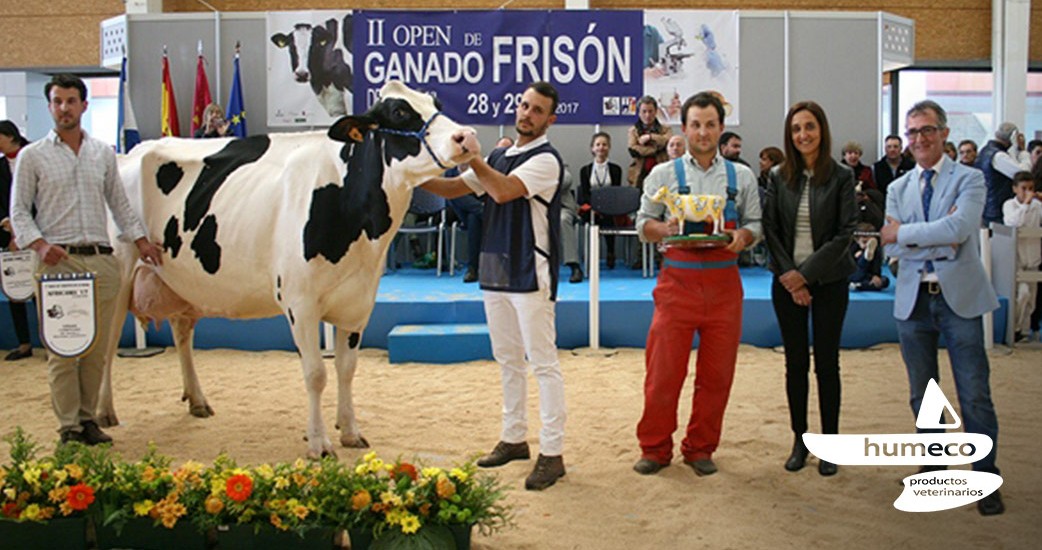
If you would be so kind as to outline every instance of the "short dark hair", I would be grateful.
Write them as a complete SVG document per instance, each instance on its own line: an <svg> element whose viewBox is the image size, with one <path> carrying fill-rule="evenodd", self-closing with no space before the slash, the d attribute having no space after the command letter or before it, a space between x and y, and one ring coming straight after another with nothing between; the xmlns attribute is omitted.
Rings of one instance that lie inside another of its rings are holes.
<svg viewBox="0 0 1042 550"><path fill-rule="evenodd" d="M759 156L762 157L766 156L771 162L773 166L781 164L785 159L784 153L778 147L770 146L761 150Z"/></svg>
<svg viewBox="0 0 1042 550"><path fill-rule="evenodd" d="M1026 146L1026 150L1029 152L1033 151L1037 147L1042 147L1042 140L1036 139L1029 141Z"/></svg>
<svg viewBox="0 0 1042 550"><path fill-rule="evenodd" d="M902 137L896 134L891 134L886 136L884 140L884 144L888 141L892 140L896 140L903 145L903 141Z"/></svg>
<svg viewBox="0 0 1042 550"><path fill-rule="evenodd" d="M529 85L528 88L533 90L543 96L551 99L552 103L552 107L550 115L556 114L557 109L559 102L559 96L558 92L554 86L548 82L544 81L537 81Z"/></svg>
<svg viewBox="0 0 1042 550"><path fill-rule="evenodd" d="M605 138L610 146L611 144L611 136L607 132L601 131L593 134L591 138L590 145L592 147L597 138L601 137Z"/></svg>
<svg viewBox="0 0 1042 550"><path fill-rule="evenodd" d="M657 99L653 96L649 95L646 95L641 97L638 101L638 110L640 105L649 104L653 106L657 113L658 107L658 103Z"/></svg>
<svg viewBox="0 0 1042 550"><path fill-rule="evenodd" d="M719 139L718 145L722 146L728 143L733 139L736 138L740 141L742 140L741 136L734 132L730 131L726 131L722 133Z"/></svg>
<svg viewBox="0 0 1042 550"><path fill-rule="evenodd" d="M21 146L29 145L29 141L22 135L18 127L11 120L0 120L0 134L6 135Z"/></svg>
<svg viewBox="0 0 1042 550"><path fill-rule="evenodd" d="M960 148L964 145L968 144L972 146L973 150L976 151L978 150L977 144L973 140L967 139L963 139L965 140L960 141L958 145L959 149ZM1042 142L1039 142L1039 144L1042 144ZM1030 151L1030 146L1028 150Z"/></svg>
<svg viewBox="0 0 1042 550"><path fill-rule="evenodd" d="M933 111L937 119L939 129L943 129L947 128L947 118L946 111L935 101L927 99L916 103L906 112L906 117L917 115L924 114L928 111Z"/></svg>
<svg viewBox="0 0 1042 550"><path fill-rule="evenodd" d="M87 101L87 88L82 79L75 75L69 74L58 74L53 76L51 80L46 84L44 89L45 95L45 99L50 103L50 92L52 88L56 86L60 88L74 88L78 90L81 101Z"/></svg>
<svg viewBox="0 0 1042 550"><path fill-rule="evenodd" d="M1012 179L1012 184L1015 188L1020 182L1027 181L1034 183L1034 180L1031 172L1022 170L1015 173Z"/></svg>
<svg viewBox="0 0 1042 550"><path fill-rule="evenodd" d="M712 93L703 90L688 98L683 104L681 112L681 121L683 126L686 126L688 112L690 108L696 106L700 108L706 108L712 106L717 111L720 124L724 125L725 111L722 103L718 97Z"/></svg>

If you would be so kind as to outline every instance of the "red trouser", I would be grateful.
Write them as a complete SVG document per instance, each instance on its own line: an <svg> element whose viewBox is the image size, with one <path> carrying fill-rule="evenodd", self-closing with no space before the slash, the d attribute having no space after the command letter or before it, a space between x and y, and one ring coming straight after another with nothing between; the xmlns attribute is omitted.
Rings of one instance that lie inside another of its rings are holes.
<svg viewBox="0 0 1042 550"><path fill-rule="evenodd" d="M694 333L698 331L699 337L692 411L681 450L686 461L709 458L718 446L724 413L733 379L741 333L743 292L734 254L723 249L667 250L664 265L653 293L655 309L646 345L646 368L644 413L637 427L637 435L642 451L641 457L668 464L672 457L672 436L677 426L677 406L687 373ZM684 263L686 267L672 266L673 261Z"/></svg>

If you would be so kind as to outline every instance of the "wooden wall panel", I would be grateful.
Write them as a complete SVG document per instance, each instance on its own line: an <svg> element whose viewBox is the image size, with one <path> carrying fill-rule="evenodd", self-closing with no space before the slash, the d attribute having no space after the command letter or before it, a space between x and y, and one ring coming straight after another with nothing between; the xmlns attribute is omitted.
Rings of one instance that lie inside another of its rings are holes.
<svg viewBox="0 0 1042 550"><path fill-rule="evenodd" d="M922 62L959 64L991 61L991 0L757 0L739 3L734 0L702 0L695 2L672 0L591 0L590 7L597 9L666 9L670 8L767 10L864 11L884 10L915 20L917 28L916 59ZM50 0L46 2L0 2L0 36L6 37L0 51L0 67L94 66L98 64L98 34L100 21L124 13L123 0ZM494 9L504 2L497 0L354 0L346 3L342 0L209 0L210 4L223 11L284 11L314 9L342 9L346 4L355 9ZM1034 63L1042 63L1042 0L1036 0L1032 2L1029 59ZM563 0L516 0L508 5L512 9L546 9L563 7ZM205 6L196 0L164 0L164 12L206 11Z"/></svg>

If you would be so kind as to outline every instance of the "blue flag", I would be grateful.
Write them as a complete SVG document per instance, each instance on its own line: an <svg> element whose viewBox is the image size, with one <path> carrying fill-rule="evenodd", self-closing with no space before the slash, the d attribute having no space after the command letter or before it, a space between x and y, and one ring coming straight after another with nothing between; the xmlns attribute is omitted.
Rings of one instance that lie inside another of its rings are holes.
<svg viewBox="0 0 1042 550"><path fill-rule="evenodd" d="M243 97L240 73L239 56L237 52L234 61L234 72L231 93L226 114L226 119L229 123L229 134L241 138L247 136L246 115Z"/></svg>
<svg viewBox="0 0 1042 550"><path fill-rule="evenodd" d="M117 151L124 154L128 153L131 149L141 141L140 135L130 100L129 82L127 72L127 59L124 55L122 62L118 95L118 112Z"/></svg>

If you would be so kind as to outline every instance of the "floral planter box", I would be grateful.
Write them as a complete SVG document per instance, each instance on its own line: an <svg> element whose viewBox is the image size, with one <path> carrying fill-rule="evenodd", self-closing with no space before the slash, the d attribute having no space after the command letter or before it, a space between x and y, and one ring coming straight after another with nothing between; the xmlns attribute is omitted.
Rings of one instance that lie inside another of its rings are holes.
<svg viewBox="0 0 1042 550"><path fill-rule="evenodd" d="M0 521L0 548L16 548L22 550L51 550L57 548L65 550L83 550L87 548L85 535L86 531L86 519L82 517L52 519L45 523L41 523L29 521L25 522Z"/></svg>
<svg viewBox="0 0 1042 550"><path fill-rule="evenodd" d="M470 550L473 525L452 524L446 527L434 527L440 529L447 529L451 534L454 546L445 548L438 550ZM380 546L377 540L374 538L371 530L359 529L353 529L348 531L351 546L351 550L368 550L375 545ZM427 529L430 527L424 527L420 530Z"/></svg>
<svg viewBox="0 0 1042 550"><path fill-rule="evenodd" d="M190 550L206 550L207 546L206 536L189 523L178 523L172 528L166 528L162 526L155 526L152 519L144 518L135 518L127 522L118 533L114 526L96 525L97 546L100 550L132 548L138 550L165 550L169 549Z"/></svg>
<svg viewBox="0 0 1042 550"><path fill-rule="evenodd" d="M292 532L280 531L269 525L261 525L259 529L252 525L231 525L227 526L219 526L216 531L217 546L218 550L250 550L262 548L293 550L331 550L334 546L334 540L335 530L331 528L315 529L310 530L302 537Z"/></svg>

